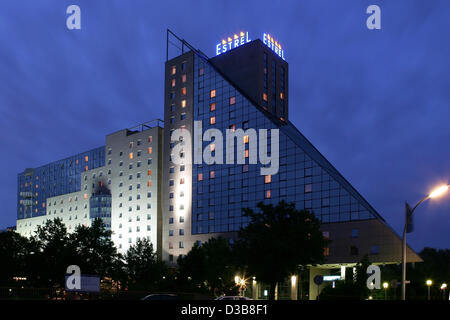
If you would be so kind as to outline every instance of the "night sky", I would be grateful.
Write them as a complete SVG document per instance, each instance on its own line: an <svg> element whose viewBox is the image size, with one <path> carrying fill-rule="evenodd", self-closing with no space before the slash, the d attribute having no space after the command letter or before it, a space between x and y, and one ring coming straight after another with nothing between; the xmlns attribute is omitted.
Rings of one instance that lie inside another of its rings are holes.
<svg viewBox="0 0 450 320"><path fill-rule="evenodd" d="M413 205L436 185L450 182L450 1L403 0L389 1L322 0L268 1L227 1L71 0L1 0L0 5L0 169L0 228L16 224L17 174L28 167L34 167L103 145L107 134L157 118L163 118L163 94L166 29L170 29L210 56L215 55L215 45L223 38L240 31L248 31L252 39L261 37L263 32L268 32L282 43L289 66L290 98L290 119L299 129L355 187L399 234L402 228L405 199ZM450 194L439 199L428 201L416 210L416 228L407 240L419 252L424 246L448 248L450 240ZM66 9L71 3L81 6L82 30L66 29ZM366 29L366 9L371 3L381 6L382 30Z"/></svg>

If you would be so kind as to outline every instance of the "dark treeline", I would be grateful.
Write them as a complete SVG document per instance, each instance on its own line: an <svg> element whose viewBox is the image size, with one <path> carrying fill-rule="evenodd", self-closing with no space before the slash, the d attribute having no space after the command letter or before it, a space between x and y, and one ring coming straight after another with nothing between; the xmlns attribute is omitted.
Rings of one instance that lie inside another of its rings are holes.
<svg viewBox="0 0 450 320"><path fill-rule="evenodd" d="M284 281L292 274L304 273L307 265L319 264L324 261L323 253L327 243L320 230L320 223L314 215L304 210L296 210L294 205L281 202L277 206L258 204L258 212L244 208L244 216L250 217L250 223L238 232L238 240L232 244L225 238L212 238L201 244L195 244L186 256L177 258L177 268L170 267L158 258L151 242L145 239L139 240L124 254L119 254L110 237L111 232L107 230L100 219L94 220L91 226L79 226L70 234L60 219L49 220L43 225L38 227L34 236L26 238L13 231L0 232L0 288L22 287L29 288L64 288L67 266L78 265L82 274L99 276L112 286L102 286L118 296L124 293L137 292L137 297L156 292L195 293L210 297L226 294L237 295L239 288L235 282L235 274L250 281L253 277L269 286L269 299L273 299L276 284ZM440 250L425 248L420 254L424 261L408 267L408 298L424 299L427 295L426 279L432 279L434 283L431 294L435 300L443 297L440 285L450 280L450 250ZM401 265L381 266L382 282L389 282L389 288L387 292L382 289L369 292L366 286L368 259L364 258L357 266L356 277L349 275L346 281L338 281L335 288L326 288L321 294L321 299L364 299L372 295L374 299L392 299L400 297L400 288L393 288L391 283L401 279ZM307 282L301 285L307 289Z"/></svg>
<svg viewBox="0 0 450 320"><path fill-rule="evenodd" d="M79 226L70 234L60 219L48 220L45 225L39 226L35 235L29 238L22 237L18 233L10 231L0 233L0 287L19 285L14 277L26 278L20 285L36 288L64 288L65 275L68 265L79 265L82 274L98 275L103 279L109 279L121 286L116 286L116 291L165 292L196 292L211 296L217 296L223 294L237 294L238 290L234 278L236 273L248 279L254 276L271 287L269 298L274 297L275 285L298 271L299 266L321 262L326 243L319 229L319 222L315 216L307 211L296 210L294 205L282 202L275 206L259 204L259 213L249 209L244 209L244 215L250 217L250 224L239 232L239 240L232 245L225 238L213 238L200 245L196 243L187 255L177 260L178 268L171 268L159 260L151 243L146 240L140 240L123 255L119 254L110 238L110 231L106 230L101 220L95 220L90 227Z"/></svg>

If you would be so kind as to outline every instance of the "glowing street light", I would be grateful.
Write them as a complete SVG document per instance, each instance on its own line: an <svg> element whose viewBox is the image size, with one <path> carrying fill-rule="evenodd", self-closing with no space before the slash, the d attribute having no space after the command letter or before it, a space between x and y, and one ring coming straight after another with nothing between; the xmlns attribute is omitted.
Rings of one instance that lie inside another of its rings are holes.
<svg viewBox="0 0 450 320"><path fill-rule="evenodd" d="M412 232L412 228L409 228L410 222L412 219L413 214L415 210L420 204L429 199L433 199L441 196L449 190L450 185L443 185L436 188L425 197L418 202L412 209L406 201L405 204L405 222L403 234L402 247L402 300L406 300L406 234Z"/></svg>
<svg viewBox="0 0 450 320"><path fill-rule="evenodd" d="M441 290L443 290L443 299L446 300L446 294L447 284L445 283L444 282L441 286Z"/></svg>
<svg viewBox="0 0 450 320"><path fill-rule="evenodd" d="M246 279L244 278L240 278L237 274L234 278L234 279L236 286L239 286L239 295L241 296L245 295L242 293L244 293L246 286Z"/></svg>
<svg viewBox="0 0 450 320"><path fill-rule="evenodd" d="M384 281L383 286L385 293L385 300L387 300L387 290L389 286L389 285L386 281L385 283Z"/></svg>
<svg viewBox="0 0 450 320"><path fill-rule="evenodd" d="M428 288L428 300L429 300L431 299L430 294L430 289L433 283L432 280L431 281L430 279L426 281L426 284Z"/></svg>
<svg viewBox="0 0 450 320"><path fill-rule="evenodd" d="M430 193L428 197L431 198L436 198L442 195L449 190L449 185L444 185L437 188Z"/></svg>

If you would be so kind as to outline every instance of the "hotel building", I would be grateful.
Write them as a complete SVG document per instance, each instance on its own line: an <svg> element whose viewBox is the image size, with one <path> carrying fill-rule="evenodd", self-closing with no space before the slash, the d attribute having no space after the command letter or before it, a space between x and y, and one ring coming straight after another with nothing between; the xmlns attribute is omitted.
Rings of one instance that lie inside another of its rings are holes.
<svg viewBox="0 0 450 320"><path fill-rule="evenodd" d="M383 218L366 200L308 140L289 120L289 69L280 44L273 45L273 38L265 34L259 39L248 41L248 34L241 33L221 42L230 49L211 58L168 31L168 36L174 39L181 51L165 61L164 125L144 125L139 130L127 129L106 136L106 146L34 169L27 169L19 175L17 231L25 235L32 234L36 226L49 218L61 217L71 231L79 223L88 225L94 217L101 217L113 232L112 239L122 253L140 237L149 237L163 260L174 266L178 257L186 255L196 242L202 243L212 237L222 236L233 242L239 229L250 222L242 213L242 207L256 208L257 202L276 204L282 200L295 203L297 208L313 211L320 221L324 236L332 240L325 252L326 264L310 268L310 296L313 300L317 295L317 287L312 280L318 274L325 275L338 272L344 277L346 267L353 267L366 253L372 262L378 264L399 263L401 259L401 240ZM206 164L195 159L206 151L213 155L219 145L218 141L204 141L198 146L194 132L200 123L204 133L209 129L218 129L222 132L253 129L279 129L279 171L272 175L261 175L261 164L251 164L250 160L257 152L248 134L244 136L243 149L245 164ZM177 128L191 133L190 139L170 139ZM417 262L422 260L408 247L407 262ZM290 290L294 299L296 283L292 283ZM256 299L262 295L256 288L253 294Z"/></svg>

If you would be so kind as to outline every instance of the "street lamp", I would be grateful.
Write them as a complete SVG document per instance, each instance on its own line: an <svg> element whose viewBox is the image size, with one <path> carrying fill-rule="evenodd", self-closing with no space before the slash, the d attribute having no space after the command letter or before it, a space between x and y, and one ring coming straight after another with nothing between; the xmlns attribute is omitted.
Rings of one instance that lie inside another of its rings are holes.
<svg viewBox="0 0 450 320"><path fill-rule="evenodd" d="M385 300L387 300L387 290L389 286L387 282L385 282L384 281L383 286L385 293Z"/></svg>
<svg viewBox="0 0 450 320"><path fill-rule="evenodd" d="M445 283L444 282L441 286L441 290L443 290L443 299L446 300L446 292L447 284Z"/></svg>
<svg viewBox="0 0 450 320"><path fill-rule="evenodd" d="M447 192L450 187L450 185L443 185L436 188L428 195L422 199L421 199L412 209L406 201L405 206L405 223L403 232L402 247L402 300L406 300L406 233L413 232L408 227L409 223L407 222L412 221L412 216L415 210L420 204L429 199L436 198L442 195Z"/></svg>
<svg viewBox="0 0 450 320"><path fill-rule="evenodd" d="M432 280L428 280L427 279L426 284L428 288L428 300L429 300L431 299L430 294L430 289L433 283Z"/></svg>
<svg viewBox="0 0 450 320"><path fill-rule="evenodd" d="M236 275L234 279L236 286L240 287L239 288L239 295L242 296L243 296L245 291L246 285L246 279L244 278L240 278L240 277Z"/></svg>

